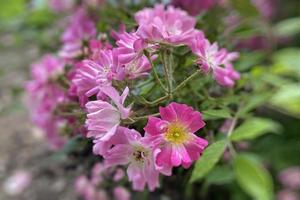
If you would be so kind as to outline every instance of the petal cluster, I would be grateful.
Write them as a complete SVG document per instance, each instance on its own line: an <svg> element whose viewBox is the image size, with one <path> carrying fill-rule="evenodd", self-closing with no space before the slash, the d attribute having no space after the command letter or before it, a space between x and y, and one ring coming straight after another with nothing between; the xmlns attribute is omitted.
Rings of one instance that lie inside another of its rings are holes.
<svg viewBox="0 0 300 200"><path fill-rule="evenodd" d="M150 45L146 45L145 41L134 32L128 33L124 30L125 28L124 26L120 31L119 33L114 32L114 36L116 40L116 44L119 46L116 49L116 57L120 65L124 67L124 69L126 76L130 79L135 79L139 77L148 75L149 70L151 69L151 65L147 57L143 54L143 50L151 48L148 46Z"/></svg>
<svg viewBox="0 0 300 200"><path fill-rule="evenodd" d="M58 130L65 122L65 121L53 116L52 113L55 109L58 104L69 101L68 97L65 91L54 82L63 72L64 67L64 63L58 58L52 55L45 55L41 60L34 64L32 66L31 74L32 80L26 84L27 98L27 104L30 109L33 122L39 127L44 130L47 139L51 147L55 149L60 148L65 143L65 139L59 136L59 132Z"/></svg>
<svg viewBox="0 0 300 200"><path fill-rule="evenodd" d="M159 176L159 171L155 167L155 156L153 150L149 144L143 141L143 139L137 131L126 128L120 127L117 132L118 135L124 135L120 138L124 138L124 140L120 140L116 143L113 143L114 146L110 149L103 155L105 162L107 166L124 165L128 165L127 172L129 180L133 182L133 189L138 190L143 190L146 184L148 186L149 190L153 190L160 185L158 180Z"/></svg>
<svg viewBox="0 0 300 200"><path fill-rule="evenodd" d="M171 175L171 170L173 166L179 166L181 165L186 168L190 166L194 161L198 159L201 153L207 145L207 141L195 135L195 132L204 127L205 123L202 119L200 112L194 110L190 107L184 104L179 104L174 102L165 107L161 107L160 112L161 118L151 117L149 118L148 123L144 129L146 133L149 140L155 147L161 149L157 156L157 164L167 175Z"/></svg>
<svg viewBox="0 0 300 200"><path fill-rule="evenodd" d="M188 15L185 11L169 6L165 9L164 5L157 5L153 8L146 8L140 11L135 14L135 19L139 25L137 33L140 37L150 42L155 43L161 43L172 44L177 45L184 44L188 41L194 36L196 20L192 17Z"/></svg>
<svg viewBox="0 0 300 200"><path fill-rule="evenodd" d="M70 23L67 28L64 32L61 38L61 40L63 44L62 48L59 53L60 56L66 59L72 59L82 55L83 51L82 51L84 43L84 41L86 41L90 39L96 35L96 28L94 23L89 17L84 9L78 9L71 17Z"/></svg>
<svg viewBox="0 0 300 200"><path fill-rule="evenodd" d="M87 137L91 137L105 141L109 140L115 133L117 129L121 122L121 119L125 119L129 117L130 113L130 107L124 107L124 103L129 91L127 87L121 96L118 93L113 87L105 87L100 90L111 99L113 103L110 103L106 101L100 100L95 101L91 101L86 104L86 108L88 113L87 116L86 124L88 132Z"/></svg>
<svg viewBox="0 0 300 200"><path fill-rule="evenodd" d="M211 70L213 74L215 80L221 85L225 87L233 87L235 83L240 77L239 73L234 70L232 62L238 58L239 54L235 52L228 52L225 48L219 49L217 42L212 44L208 41L210 40L205 39L202 32L199 32L193 40L191 41L190 46L193 52L197 57L197 63L202 70L206 73Z"/></svg>
<svg viewBox="0 0 300 200"><path fill-rule="evenodd" d="M118 168L108 168L98 161L93 167L91 171L90 176L82 175L77 178L74 185L77 194L85 200L109 200L109 193L112 192L113 199L118 200L130 200L131 195L128 190L121 186L116 185L117 182L123 179L124 173L122 169ZM113 185L113 191L108 191L105 187L105 183L111 181Z"/></svg>
<svg viewBox="0 0 300 200"><path fill-rule="evenodd" d="M124 165L128 166L127 171L129 181L132 181L134 190L143 190L147 184L149 190L153 190L159 186L159 174L172 175L172 168L181 165L187 169L192 163L198 159L201 153L207 145L207 141L195 135L195 132L202 128L205 124L202 119L200 112L195 111L190 107L184 104L172 103L164 108L160 108L161 118L150 117L145 128L146 133L143 137L135 130L122 127L118 125L112 136L107 141L102 138L97 138L97 134L94 134L94 154L103 156L105 164L108 166ZM94 127L100 131L101 127ZM100 115L99 120L104 119ZM94 123L99 125L102 123Z"/></svg>

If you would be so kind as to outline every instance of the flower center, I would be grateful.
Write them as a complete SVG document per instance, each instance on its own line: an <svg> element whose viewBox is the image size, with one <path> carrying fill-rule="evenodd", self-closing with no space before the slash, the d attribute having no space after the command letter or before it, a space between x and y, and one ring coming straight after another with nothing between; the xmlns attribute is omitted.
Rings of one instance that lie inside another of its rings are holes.
<svg viewBox="0 0 300 200"><path fill-rule="evenodd" d="M107 85L109 83L108 76L108 72L110 72L105 70L108 70L103 68L103 71L98 72L97 76L96 77L96 83L99 85L104 86L102 85Z"/></svg>
<svg viewBox="0 0 300 200"><path fill-rule="evenodd" d="M174 123L169 124L165 133L165 139L169 142L175 144L181 144L185 142L188 138L188 132L185 127L180 124L176 122Z"/></svg>
<svg viewBox="0 0 300 200"><path fill-rule="evenodd" d="M134 146L132 155L131 156L132 160L136 163L141 164L143 164L149 155L150 154L149 150L148 150L142 146L138 145Z"/></svg>

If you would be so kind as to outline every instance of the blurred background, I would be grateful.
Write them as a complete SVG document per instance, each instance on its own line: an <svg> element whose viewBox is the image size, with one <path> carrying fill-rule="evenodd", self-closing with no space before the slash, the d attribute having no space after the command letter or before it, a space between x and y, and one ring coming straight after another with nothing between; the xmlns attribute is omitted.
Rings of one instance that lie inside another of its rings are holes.
<svg viewBox="0 0 300 200"><path fill-rule="evenodd" d="M272 98L255 101L253 107L260 106L255 111L257 115L273 119L283 126L281 134L270 134L260 137L249 144L245 144L245 148L249 148L265 162L273 177L275 191L279 200L295 200L300 199L300 74L300 0L231 0L207 1L199 1L194 6L190 6L192 1L187 0L185 4L176 0L171 3L183 8L199 19L199 27L204 30L208 37L224 43L230 48L241 52L241 57L236 67L239 72L249 71L253 74L264 74L263 80L278 89ZM30 64L40 57L45 53L57 51L60 46L60 37L68 17L72 12L72 8L75 4L75 0L0 0L0 149L0 200L17 199L31 200L76 199L73 187L73 183L80 170L74 166L74 158L63 159L53 162L52 155L40 131L31 124L24 102L23 86L30 77ZM247 199L244 194L229 175L223 179L212 183L208 190L234 194L233 199ZM132 3L136 6L132 9L137 9L143 5L159 1L106 1L112 5ZM103 18L98 25L99 30L105 29L105 24L114 10L108 6ZM86 1L94 5L98 1ZM255 86L255 79L249 79ZM269 66L268 70L263 70L265 66ZM211 199L220 199L215 196Z"/></svg>

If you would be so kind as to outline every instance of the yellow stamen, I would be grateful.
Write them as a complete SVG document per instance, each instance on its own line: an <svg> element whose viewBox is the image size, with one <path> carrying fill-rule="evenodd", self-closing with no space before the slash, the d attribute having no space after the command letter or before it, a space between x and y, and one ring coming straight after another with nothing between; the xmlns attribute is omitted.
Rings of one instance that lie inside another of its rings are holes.
<svg viewBox="0 0 300 200"><path fill-rule="evenodd" d="M165 133L165 139L169 142L175 144L181 144L187 141L189 137L188 132L184 126L177 122L175 122L168 125L167 130Z"/></svg>

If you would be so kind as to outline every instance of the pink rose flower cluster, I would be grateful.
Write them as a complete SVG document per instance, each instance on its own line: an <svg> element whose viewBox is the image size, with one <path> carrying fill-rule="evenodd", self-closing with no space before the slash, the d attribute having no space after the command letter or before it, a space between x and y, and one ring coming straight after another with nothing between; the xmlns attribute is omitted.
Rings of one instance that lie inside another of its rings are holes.
<svg viewBox="0 0 300 200"><path fill-rule="evenodd" d="M88 17L84 9L81 8L76 11L74 15L71 16L70 23L69 25L62 35L61 39L63 44L62 48L59 53L60 57L67 59L71 59L80 56L84 47L83 43L96 36L96 30L94 22Z"/></svg>
<svg viewBox="0 0 300 200"><path fill-rule="evenodd" d="M124 171L119 168L108 168L101 163L97 163L93 166L90 177L83 175L79 176L75 181L75 187L76 193L80 196L85 200L110 200L108 192L105 187L108 183L115 184L123 179L124 175ZM121 186L115 186L112 191L111 191L113 195L113 199L118 200L130 200L131 195L127 189Z"/></svg>
<svg viewBox="0 0 300 200"><path fill-rule="evenodd" d="M53 114L57 105L61 103L67 102L70 100L63 89L56 82L59 76L63 75L64 67L64 62L59 58L55 56L51 55L46 55L38 62L33 64L31 74L32 80L26 84L26 90L28 95L27 100L28 107L30 108L32 119L33 122L45 132L45 135L50 145L53 149L57 149L62 147L65 142L65 138L59 136L59 131L64 125L67 121L67 119L63 119L54 115Z"/></svg>
<svg viewBox="0 0 300 200"><path fill-rule="evenodd" d="M205 124L202 119L200 112L194 110L190 107L186 105L173 102L164 108L160 108L161 119L154 117L149 117L148 123L144 129L145 133L143 137L135 130L117 125L117 129L113 129L113 135L111 128L103 134L102 132L95 132L95 129L104 130L103 126L94 126L103 124L109 128L112 126L109 122L114 120L114 116L109 120L105 118L90 118L89 114L93 117L107 111L100 106L94 105L93 110L89 110L87 124L89 132L88 136L93 134L94 140L94 154L103 156L106 166L128 165L127 173L129 180L133 182L133 188L136 190L143 190L146 184L151 191L159 186L159 173L169 176L172 174L172 168L180 166L187 168L195 161L199 158L201 153L207 145L207 141L195 135L195 132L202 128ZM115 118L119 119L119 115ZM102 123L98 121L101 119ZM108 134L110 137L108 140Z"/></svg>
<svg viewBox="0 0 300 200"><path fill-rule="evenodd" d="M59 147L66 141L59 135L59 128L62 123L68 123L88 138L93 139L93 153L103 157L104 168L118 166L123 166L127 167L128 180L132 182L133 190L143 190L146 186L152 191L159 186L159 174L170 176L174 167L188 168L198 159L209 142L197 136L197 132L205 126L201 113L186 104L172 102L164 107L159 107L159 117L149 116L143 133L128 127L128 121L132 121L136 114L133 104L128 105L127 101L132 101L131 96L132 91L128 82L137 79L142 80L149 75L153 67L152 61L156 60L162 46L176 47L185 45L196 57L195 65L198 65L200 70L207 74L212 72L214 78L221 86L233 87L240 74L234 70L232 62L238 57L238 53L219 48L217 43L211 44L202 31L195 28L196 19L190 16L184 11L171 6L155 5L155 8L146 8L136 13L134 18L139 28L128 33L122 25L119 32L112 32L112 36L116 41L114 49L104 38L96 38L97 32L94 21L83 8L79 8L71 18L68 26L62 36L62 47L59 53L59 57L51 56L45 56L41 61L32 67L32 81L28 83L27 87L33 119L35 123L47 132L47 137ZM75 127L77 118L65 116L55 112L60 104L78 103L76 110L84 113L85 125ZM96 193L94 189L95 182L82 176L77 182L77 191L87 199L94 199L93 195L106 196L103 192ZM61 75L65 78L66 84L62 84L60 79ZM71 65L71 69L67 70L68 65ZM102 181L98 180L96 185Z"/></svg>

